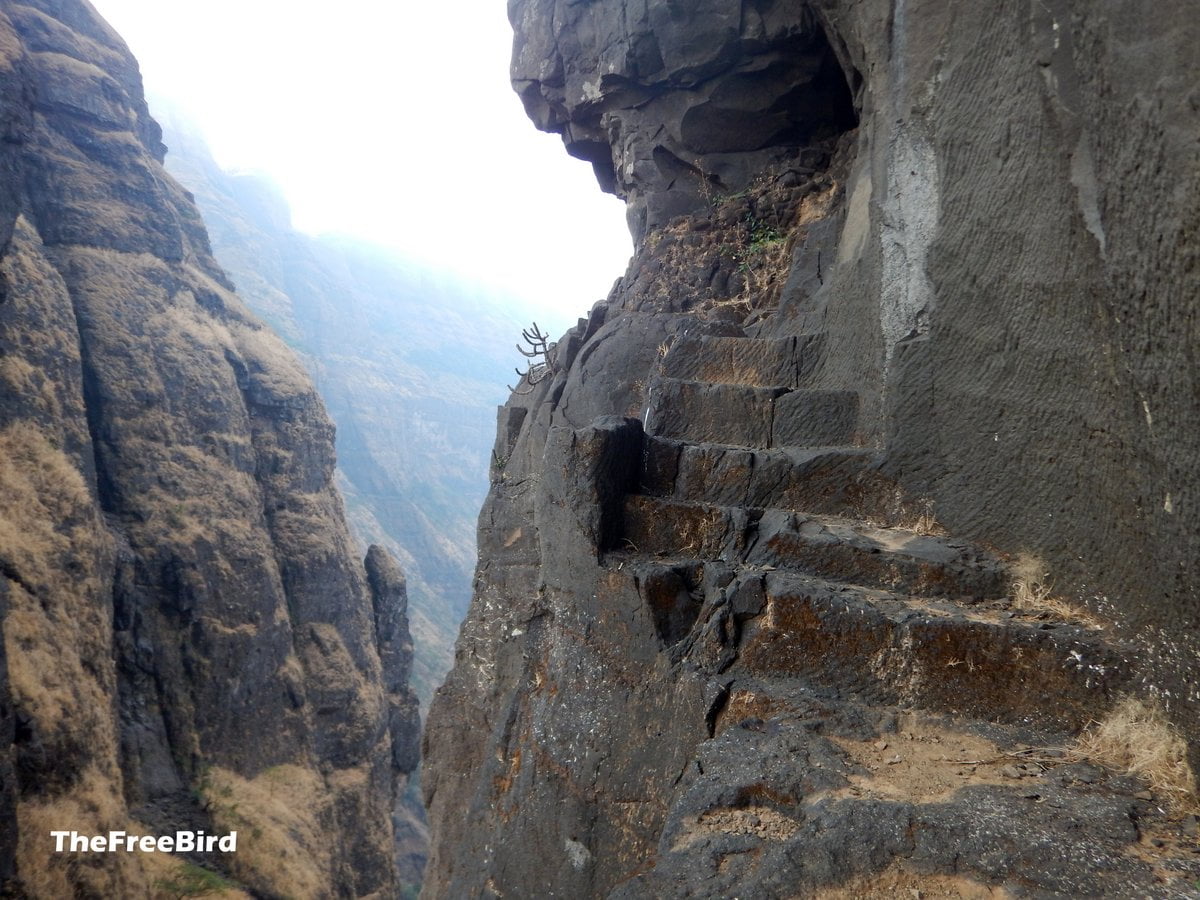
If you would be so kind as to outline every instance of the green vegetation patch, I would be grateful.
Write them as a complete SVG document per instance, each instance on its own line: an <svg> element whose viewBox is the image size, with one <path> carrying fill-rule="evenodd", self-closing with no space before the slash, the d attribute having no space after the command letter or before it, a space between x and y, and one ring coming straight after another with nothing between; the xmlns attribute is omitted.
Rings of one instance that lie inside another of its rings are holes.
<svg viewBox="0 0 1200 900"><path fill-rule="evenodd" d="M155 886L162 896L173 898L197 897L220 893L236 887L231 881L214 872L186 861L172 876L158 880Z"/></svg>

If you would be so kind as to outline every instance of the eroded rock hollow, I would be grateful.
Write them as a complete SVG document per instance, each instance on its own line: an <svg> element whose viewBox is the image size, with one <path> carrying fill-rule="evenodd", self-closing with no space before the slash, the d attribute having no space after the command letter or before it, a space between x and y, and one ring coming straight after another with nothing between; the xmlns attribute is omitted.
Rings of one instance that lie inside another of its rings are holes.
<svg viewBox="0 0 1200 900"><path fill-rule="evenodd" d="M998 889L1037 895L1142 895L1195 881L1187 855L1148 862L1128 851L1162 822L1135 782L1046 760L1001 768L1031 747L1061 747L1129 692L1167 711L1176 728L1195 738L1200 511L1195 498L1200 178L1198 24L1183 1L1157 5L1152 16L1124 1L1027 3L512 0L514 85L533 120L594 166L601 187L626 199L637 253L613 293L555 345L541 381L522 384L500 412L492 490L481 517L476 592L451 672L428 717L425 787L434 829L428 896L810 896L821 890ZM1037 606L1053 589L1058 611Z"/></svg>

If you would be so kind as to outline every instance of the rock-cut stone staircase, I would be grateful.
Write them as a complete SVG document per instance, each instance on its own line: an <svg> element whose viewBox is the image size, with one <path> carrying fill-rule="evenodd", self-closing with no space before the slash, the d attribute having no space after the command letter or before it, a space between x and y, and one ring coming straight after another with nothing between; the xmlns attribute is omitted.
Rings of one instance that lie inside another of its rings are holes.
<svg viewBox="0 0 1200 900"><path fill-rule="evenodd" d="M637 489L621 500L619 526L609 530L604 565L632 575L653 616L663 645L712 669L785 691L793 679L813 681L863 700L1066 729L1085 724L1109 698L1123 676L1119 652L1095 629L1016 612L1009 601L1010 575L1005 561L977 546L923 530L872 524L862 513L890 489L877 472L874 452L857 444L859 397L855 393L809 387L824 341L816 335L772 339L700 335L679 337L670 347L650 388Z"/></svg>
<svg viewBox="0 0 1200 900"><path fill-rule="evenodd" d="M1064 746L1075 732L1108 710L1130 677L1124 649L1098 627L1013 605L1008 561L982 547L944 534L884 476L877 454L859 442L860 402L854 393L818 389L813 380L823 342L818 335L774 339L706 334L676 338L648 387L644 422L609 417L584 428L550 429L538 504L540 550L565 585L552 612L570 647L582 642L605 667L576 669L614 675L596 688L657 739L665 732L692 745L679 757L635 737L624 750L599 738L609 784L592 795L611 802L604 821L653 821L657 844L638 850L638 872L607 896L640 900L645 897L976 896L1192 896L1200 865L1163 801L1140 782L1079 761ZM608 733L591 719L568 718L571 754L578 736ZM663 706L664 722L638 705L647 695Z"/></svg>

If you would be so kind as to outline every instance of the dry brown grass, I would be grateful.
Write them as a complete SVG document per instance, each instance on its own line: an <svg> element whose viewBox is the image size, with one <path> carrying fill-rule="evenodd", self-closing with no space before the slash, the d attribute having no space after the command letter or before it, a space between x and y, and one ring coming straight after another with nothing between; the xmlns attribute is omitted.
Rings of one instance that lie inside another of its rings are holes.
<svg viewBox="0 0 1200 900"><path fill-rule="evenodd" d="M1106 623L1081 604L1074 603L1054 593L1052 583L1043 561L1029 553L1021 553L1010 567L1013 577L1010 593L1012 608L1019 612L1036 617L1051 618L1093 629L1102 629Z"/></svg>
<svg viewBox="0 0 1200 900"><path fill-rule="evenodd" d="M50 832L54 830L75 830L87 834L102 834L114 829L131 831L120 791L119 778L114 771L88 766L67 794L21 801L18 808L19 841L17 859L21 887L29 897L45 900L76 896L131 897L144 895L146 880L138 861L139 854L116 853L103 855L99 865L78 865L70 854L55 854Z"/></svg>
<svg viewBox="0 0 1200 900"><path fill-rule="evenodd" d="M1012 583L1011 598L1013 608L1018 611L1036 616L1046 616L1093 629L1100 629L1104 627L1104 623L1087 609L1054 594L1051 585L1019 577Z"/></svg>
<svg viewBox="0 0 1200 900"><path fill-rule="evenodd" d="M264 328L234 323L230 330L236 342L237 349L261 387L269 390L272 395L281 399L296 398L309 403L315 392L311 380L293 351L272 332Z"/></svg>
<svg viewBox="0 0 1200 900"><path fill-rule="evenodd" d="M1094 722L1085 729L1070 752L1071 757L1080 761L1086 761L1141 778L1149 784L1157 799L1166 804L1174 814L1183 815L1200 812L1200 800L1197 796L1195 777L1187 758L1187 742L1172 726L1161 709L1151 707L1135 697L1127 697L1116 705L1102 721Z"/></svg>
<svg viewBox="0 0 1200 900"><path fill-rule="evenodd" d="M934 514L934 503L932 499L923 498L911 502L905 506L896 527L924 536L943 536L948 535L946 529L938 523Z"/></svg>
<svg viewBox="0 0 1200 900"><path fill-rule="evenodd" d="M83 517L91 503L83 477L70 460L36 425L30 422L16 422L0 431L0 556L30 581L56 581L57 555L69 551L73 542L73 526Z"/></svg>
<svg viewBox="0 0 1200 900"><path fill-rule="evenodd" d="M902 863L897 863L879 874L859 877L844 885L818 889L812 896L820 900L896 900L900 898L920 898L924 900L1004 900L1013 896L1007 890L973 881L965 876L908 872Z"/></svg>
<svg viewBox="0 0 1200 900"><path fill-rule="evenodd" d="M9 355L0 357L0 381L4 382L6 388L16 395L27 395L37 392L39 385L39 374L36 368L22 357Z"/></svg>
<svg viewBox="0 0 1200 900"><path fill-rule="evenodd" d="M913 498L906 495L901 488L896 488L881 502L873 495L855 504L853 517L867 524L879 527L909 531L922 536L946 536L949 532L937 521L934 511L934 501L930 498Z"/></svg>
<svg viewBox="0 0 1200 900"><path fill-rule="evenodd" d="M180 900L193 897L204 897L210 900L250 900L250 895L235 884L211 871L202 869L172 853L138 853L132 855L148 888L147 896L153 900ZM131 820L126 829L129 834L148 835L157 833L154 829L139 821Z"/></svg>
<svg viewBox="0 0 1200 900"><path fill-rule="evenodd" d="M108 587L102 574L110 564L110 542L98 519L85 480L70 458L57 445L58 437L29 422L16 422L0 430L0 559L10 580L9 605L3 631L13 703L59 767L49 770L65 779L75 776L64 793L51 788L22 800L17 809L20 838L18 861L24 888L32 897L133 895L139 882L133 864L115 858L102 867L70 866L67 857L55 857L47 848L50 830L69 828L97 833L124 826L125 816L117 754L113 700L116 688L111 645L111 612L104 602Z"/></svg>
<svg viewBox="0 0 1200 900"><path fill-rule="evenodd" d="M113 677L108 626L101 597L104 587L98 572L106 558L107 540L96 520L84 479L74 465L35 425L22 421L0 431L0 559L15 581L4 629L11 687L18 707L36 720L40 734L70 733L89 734L92 729L107 728L107 703L111 699ZM85 742L99 748L101 734L95 734Z"/></svg>
<svg viewBox="0 0 1200 900"><path fill-rule="evenodd" d="M234 875L252 889L277 896L302 897L322 896L331 880L332 863L328 835L332 812L330 793L317 773L301 766L285 765L269 769L251 780L223 768L210 769L206 776L203 791L216 824L222 832L238 830L238 849L231 861Z"/></svg>

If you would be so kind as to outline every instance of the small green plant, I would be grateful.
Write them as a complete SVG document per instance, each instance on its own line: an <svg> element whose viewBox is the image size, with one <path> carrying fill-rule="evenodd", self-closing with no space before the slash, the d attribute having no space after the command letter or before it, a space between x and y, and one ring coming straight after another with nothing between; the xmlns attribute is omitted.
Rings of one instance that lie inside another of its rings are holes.
<svg viewBox="0 0 1200 900"><path fill-rule="evenodd" d="M747 198L750 194L749 189L745 189L731 194L717 193L712 193L709 199L710 204L713 209L718 209L728 203L732 203Z"/></svg>
<svg viewBox="0 0 1200 900"><path fill-rule="evenodd" d="M233 887L232 883L220 875L191 863L185 863L172 876L158 880L155 886L161 895L172 898L198 897L223 892Z"/></svg>
<svg viewBox="0 0 1200 900"><path fill-rule="evenodd" d="M749 229L749 249L751 253L760 252L780 244L784 241L784 236L774 227L751 216L747 222Z"/></svg>

